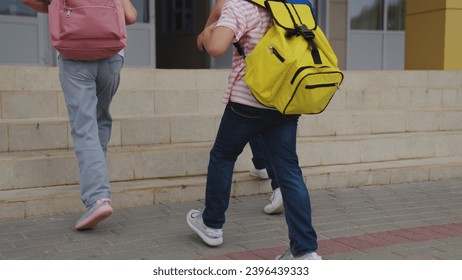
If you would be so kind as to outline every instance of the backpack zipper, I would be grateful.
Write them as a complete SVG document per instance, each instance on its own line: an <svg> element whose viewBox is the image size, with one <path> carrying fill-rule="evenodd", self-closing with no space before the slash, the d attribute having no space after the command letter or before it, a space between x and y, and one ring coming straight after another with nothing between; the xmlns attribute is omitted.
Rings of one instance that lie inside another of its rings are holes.
<svg viewBox="0 0 462 280"><path fill-rule="evenodd" d="M290 83L292 84L296 81L295 80L302 71L306 69L315 68L314 66L303 66L305 67L300 67L296 72L293 77ZM327 66L320 66L322 67L318 67L321 68L330 68Z"/></svg>
<svg viewBox="0 0 462 280"><path fill-rule="evenodd" d="M337 87L339 90L339 84L337 83L328 83L326 84L309 85L307 85L306 84L305 89L312 89L328 87Z"/></svg>
<svg viewBox="0 0 462 280"><path fill-rule="evenodd" d="M272 53L283 63L285 62L285 58L281 55L279 53L273 46L269 46L269 49L271 53Z"/></svg>

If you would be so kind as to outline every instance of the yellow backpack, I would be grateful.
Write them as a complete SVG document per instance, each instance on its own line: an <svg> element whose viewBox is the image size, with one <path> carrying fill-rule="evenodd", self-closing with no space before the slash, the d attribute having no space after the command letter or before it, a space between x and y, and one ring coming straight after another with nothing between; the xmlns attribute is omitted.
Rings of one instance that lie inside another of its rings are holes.
<svg viewBox="0 0 462 280"><path fill-rule="evenodd" d="M343 80L343 75L338 66L337 58L322 30L318 27L311 8L304 4L290 4L280 0L245 0L263 7L271 12L273 19L273 25L249 55L245 56L241 47L237 42L235 45L239 53L245 57L246 71L244 79L255 97L260 103L268 107L275 108L283 114L317 114L322 112L327 106Z"/></svg>

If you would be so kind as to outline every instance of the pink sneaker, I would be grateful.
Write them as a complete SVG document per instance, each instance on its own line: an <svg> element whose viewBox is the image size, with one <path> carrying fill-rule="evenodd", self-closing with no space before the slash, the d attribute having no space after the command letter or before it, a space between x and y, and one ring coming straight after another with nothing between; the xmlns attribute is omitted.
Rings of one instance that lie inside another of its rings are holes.
<svg viewBox="0 0 462 280"><path fill-rule="evenodd" d="M96 227L98 223L110 216L113 212L113 208L111 206L111 200L107 198L103 198L96 201L92 206L88 207L82 216L75 225L75 230L81 230L90 229Z"/></svg>

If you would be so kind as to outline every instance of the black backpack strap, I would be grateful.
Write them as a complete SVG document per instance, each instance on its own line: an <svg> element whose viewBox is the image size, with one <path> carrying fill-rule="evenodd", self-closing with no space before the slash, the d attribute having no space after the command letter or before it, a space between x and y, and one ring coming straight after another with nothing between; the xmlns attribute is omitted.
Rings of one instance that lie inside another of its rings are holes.
<svg viewBox="0 0 462 280"><path fill-rule="evenodd" d="M315 42L314 41L315 36L314 32L307 27L302 21L300 16L292 3L291 5L300 23L298 25L287 3L283 1L286 8L289 14L294 25L294 30L287 30L286 35L287 39L293 36L302 36L306 40L307 40L309 44L312 48L311 53L315 64L322 64L322 62L319 51Z"/></svg>
<svg viewBox="0 0 462 280"><path fill-rule="evenodd" d="M296 26L295 30L296 30L297 35L300 35L308 41L312 48L311 53L315 64L322 64L322 62L319 51L315 42L314 41L315 35L312 30L308 29L305 24L297 26Z"/></svg>
<svg viewBox="0 0 462 280"><path fill-rule="evenodd" d="M239 43L240 42L237 42L233 43L233 44L239 54L244 58L246 57L245 53L243 49Z"/></svg>

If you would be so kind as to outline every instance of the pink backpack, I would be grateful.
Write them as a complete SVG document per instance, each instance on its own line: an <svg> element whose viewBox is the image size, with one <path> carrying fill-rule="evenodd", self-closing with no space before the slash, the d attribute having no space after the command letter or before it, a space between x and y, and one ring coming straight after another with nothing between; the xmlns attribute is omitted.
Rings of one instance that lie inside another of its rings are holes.
<svg viewBox="0 0 462 280"><path fill-rule="evenodd" d="M96 60L109 57L115 55L126 46L127 36L123 6L120 0L53 0L48 7L50 33L52 44L60 54L69 59L84 60Z"/></svg>

